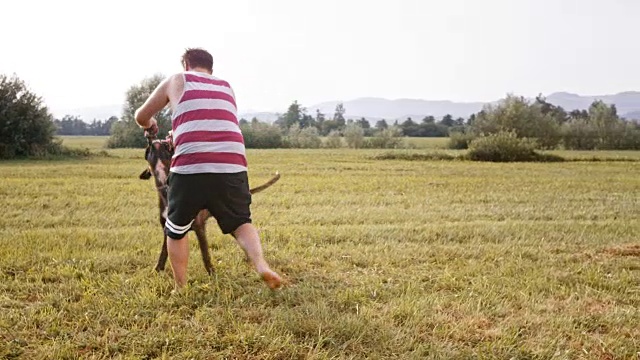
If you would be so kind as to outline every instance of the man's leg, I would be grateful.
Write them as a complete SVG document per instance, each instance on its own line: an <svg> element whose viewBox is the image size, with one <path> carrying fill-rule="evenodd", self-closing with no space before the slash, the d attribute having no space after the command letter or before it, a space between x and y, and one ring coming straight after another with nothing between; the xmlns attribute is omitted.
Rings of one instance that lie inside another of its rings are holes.
<svg viewBox="0 0 640 360"><path fill-rule="evenodd" d="M244 251L256 270L271 289L278 289L282 284L282 280L278 274L270 268L263 256L259 235L255 227L250 223L245 223L236 229L233 233L233 235L239 245Z"/></svg>
<svg viewBox="0 0 640 360"><path fill-rule="evenodd" d="M173 273L176 288L182 288L187 283L187 269L189 254L189 244L187 235L199 210L204 207L204 202L200 198L199 193L201 190L199 187L194 175L184 175L171 173L169 178L168 203L168 213L165 225L165 233L167 236L167 250Z"/></svg>
<svg viewBox="0 0 640 360"><path fill-rule="evenodd" d="M182 288L186 284L187 278L187 270L189 254L189 247L188 236L185 235L182 239L177 239L167 238L167 250L173 273L176 289Z"/></svg>

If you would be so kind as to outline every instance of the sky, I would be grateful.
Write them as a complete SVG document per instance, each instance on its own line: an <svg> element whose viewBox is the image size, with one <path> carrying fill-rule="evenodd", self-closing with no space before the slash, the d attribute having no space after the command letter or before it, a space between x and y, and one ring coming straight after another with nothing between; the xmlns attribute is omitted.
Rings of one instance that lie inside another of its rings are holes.
<svg viewBox="0 0 640 360"><path fill-rule="evenodd" d="M157 72L166 75L181 71L180 57L187 47L202 47L211 52L214 59L214 74L230 82L235 91L240 112L283 111L294 99L308 107L326 101L372 97L464 101L492 101L511 93L526 96L564 91L586 95L600 95L640 89L640 43L638 39L637 16L640 12L639 0L322 0L271 0L145 1L137 0L47 1L21 0L0 3L2 44L0 51L0 74L16 74L37 94L41 96L55 115L68 109L124 103L126 89Z"/></svg>

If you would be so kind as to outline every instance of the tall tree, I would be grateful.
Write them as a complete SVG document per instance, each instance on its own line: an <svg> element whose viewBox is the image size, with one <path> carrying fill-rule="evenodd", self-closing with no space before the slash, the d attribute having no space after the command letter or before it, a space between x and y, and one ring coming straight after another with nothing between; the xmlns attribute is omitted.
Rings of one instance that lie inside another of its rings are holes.
<svg viewBox="0 0 640 360"><path fill-rule="evenodd" d="M324 114L318 109L316 109L316 116L315 120L316 122L316 126L320 129L322 129L323 122L326 120L325 114Z"/></svg>
<svg viewBox="0 0 640 360"><path fill-rule="evenodd" d="M344 107L343 103L338 103L335 109L333 119L336 123L339 128L341 128L345 127L346 123L345 114L346 110Z"/></svg>
<svg viewBox="0 0 640 360"><path fill-rule="evenodd" d="M356 121L356 125L357 124L362 128L366 130L367 129L371 128L369 121L367 121L365 117L362 117L362 118Z"/></svg>
<svg viewBox="0 0 640 360"><path fill-rule="evenodd" d="M283 114L276 120L275 124L280 126L281 128L286 129L290 128L292 125L296 124L300 125L303 115L303 109L301 105L296 100L289 106L287 111Z"/></svg>
<svg viewBox="0 0 640 360"><path fill-rule="evenodd" d="M448 114L446 114L439 123L447 127L451 127L455 125L455 123L452 115Z"/></svg>
<svg viewBox="0 0 640 360"><path fill-rule="evenodd" d="M311 127L316 128L316 122L314 117L310 115L303 112L301 121L300 122L300 127L302 128L306 128Z"/></svg>
<svg viewBox="0 0 640 360"><path fill-rule="evenodd" d="M23 81L16 76L10 77L0 74L0 158L8 158L20 156L36 155L53 144L55 127L52 121L52 117L41 98L29 90Z"/></svg>
<svg viewBox="0 0 640 360"><path fill-rule="evenodd" d="M406 136L413 137L420 136L418 124L413 121L411 117L408 117L400 126L403 132Z"/></svg>
<svg viewBox="0 0 640 360"><path fill-rule="evenodd" d="M59 135L94 135L93 133L95 130L100 128L101 124L95 120L93 122L90 126L90 128L87 127L87 124L78 117L76 116L66 115L60 120L54 120L54 124L56 125L57 129L56 133Z"/></svg>
<svg viewBox="0 0 640 360"><path fill-rule="evenodd" d="M425 116L422 121L424 123L430 123L434 124L435 122L435 117L433 116Z"/></svg>
<svg viewBox="0 0 640 360"><path fill-rule="evenodd" d="M476 119L476 114L471 114L466 122L466 125L471 126L475 123ZM482 114L483 112L484 111L480 111L479 114Z"/></svg>
<svg viewBox="0 0 640 360"><path fill-rule="evenodd" d="M587 120L589 117L589 112L586 110L582 110L576 109L569 112L569 117L572 119L576 119Z"/></svg>
<svg viewBox="0 0 640 360"><path fill-rule="evenodd" d="M554 121L560 125L564 123L569 120L569 116L563 108L552 104L547 102L545 97L538 95L535 100L534 104L540 107L542 114L545 115L551 116Z"/></svg>
<svg viewBox="0 0 640 360"><path fill-rule="evenodd" d="M113 148L124 147L134 147L141 148L147 146L147 140L143 137L143 132L139 127L134 118L135 111L143 104L153 91L164 78L161 74L157 74L143 80L138 84L131 86L126 93L126 98L121 119L114 124L112 128L112 133L106 145ZM169 107L166 107L154 116L158 122L159 130L158 137L165 137L171 128L171 119Z"/></svg>
<svg viewBox="0 0 640 360"><path fill-rule="evenodd" d="M615 105L608 105L600 100L597 100L592 103L588 111L589 113L589 118L588 122L593 126L600 141L599 148L602 149L614 149L619 147L616 145L624 128L623 122L619 119Z"/></svg>
<svg viewBox="0 0 640 360"><path fill-rule="evenodd" d="M385 119L383 119L376 122L375 128L379 130L383 130L388 128L388 125Z"/></svg>

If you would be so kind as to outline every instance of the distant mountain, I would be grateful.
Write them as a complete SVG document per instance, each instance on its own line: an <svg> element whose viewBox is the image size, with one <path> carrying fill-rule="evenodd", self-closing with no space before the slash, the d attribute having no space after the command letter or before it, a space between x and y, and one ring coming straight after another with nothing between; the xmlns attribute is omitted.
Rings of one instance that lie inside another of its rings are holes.
<svg viewBox="0 0 640 360"><path fill-rule="evenodd" d="M383 118L388 121L403 120L409 117L419 122L423 117L430 115L439 119L445 115L450 114L455 118L459 117L468 118L471 114L479 112L486 103L480 102L468 102L436 101L416 99L402 99L392 100L381 98L366 97L343 102L346 111L345 117L349 119L358 119L365 116L372 123ZM583 96L565 92L558 92L550 94L546 98L548 102L562 107L568 111L579 109L588 109L592 102L599 99L608 104L615 104L619 115L628 119L640 120L640 92L629 91L611 95ZM121 116L122 105L107 105L105 106L89 107L53 112L55 117L60 118L66 114L78 116L89 123L94 119L104 120L112 116ZM271 123L278 119L279 114L274 112L250 112L240 114L239 117L250 121L254 117L263 122ZM318 109L328 117L332 116L339 101L329 101L308 107L308 112L313 115Z"/></svg>
<svg viewBox="0 0 640 360"><path fill-rule="evenodd" d="M601 100L608 104L615 104L619 115L623 117L629 117L629 114L637 113L633 116L638 116L637 112L640 112L640 92L624 92L613 95L583 96L575 94L563 92L558 92L547 96L547 101L555 105L561 106L568 111L579 109L588 109L591 104L596 100Z"/></svg>
<svg viewBox="0 0 640 360"><path fill-rule="evenodd" d="M409 117L419 121L425 116L429 115L439 118L450 113L454 118L460 117L467 118L472 114L481 110L486 103L478 102L462 102L415 100L407 99L391 100L379 98L361 98L343 102L348 117L355 118L363 117L370 118L385 118L389 120L403 120ZM601 100L608 104L615 104L619 115L631 119L640 118L640 92L625 92L613 95L584 96L563 92L557 92L546 97L547 101L555 105L563 107L567 111L578 109L587 109L596 100ZM309 107L310 112L314 112L318 109L329 116L333 114L338 101L332 101Z"/></svg>
<svg viewBox="0 0 640 360"><path fill-rule="evenodd" d="M623 117L629 120L631 120L640 121L640 111L633 111L623 115Z"/></svg>
<svg viewBox="0 0 640 360"><path fill-rule="evenodd" d="M455 117L464 117L466 118L482 109L484 103L480 102L461 102L457 103L449 101L434 101L415 99L405 99L391 100L380 98L360 98L354 100L343 102L348 117L383 118L390 120L401 119L405 119L410 116L415 120L420 120L423 116L431 115L437 118L450 114ZM331 101L322 103L308 108L310 112L314 113L318 109L323 113L327 115L333 114L338 101Z"/></svg>

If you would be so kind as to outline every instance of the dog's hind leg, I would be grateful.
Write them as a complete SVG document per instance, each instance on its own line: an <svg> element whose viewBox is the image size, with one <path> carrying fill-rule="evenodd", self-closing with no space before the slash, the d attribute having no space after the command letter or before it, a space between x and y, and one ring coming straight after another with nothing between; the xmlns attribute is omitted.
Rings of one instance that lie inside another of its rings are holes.
<svg viewBox="0 0 640 360"><path fill-rule="evenodd" d="M208 248L208 242L206 236L206 215L201 213L197 217L194 222L193 229L196 234L199 246L201 253L204 266L206 270L209 275L213 275L214 270Z"/></svg>
<svg viewBox="0 0 640 360"><path fill-rule="evenodd" d="M198 227L194 229L197 236L199 246L201 251L203 263L205 268L209 275L213 275L214 270L211 262L211 258L208 249L208 243L206 237L206 232L204 227Z"/></svg>

